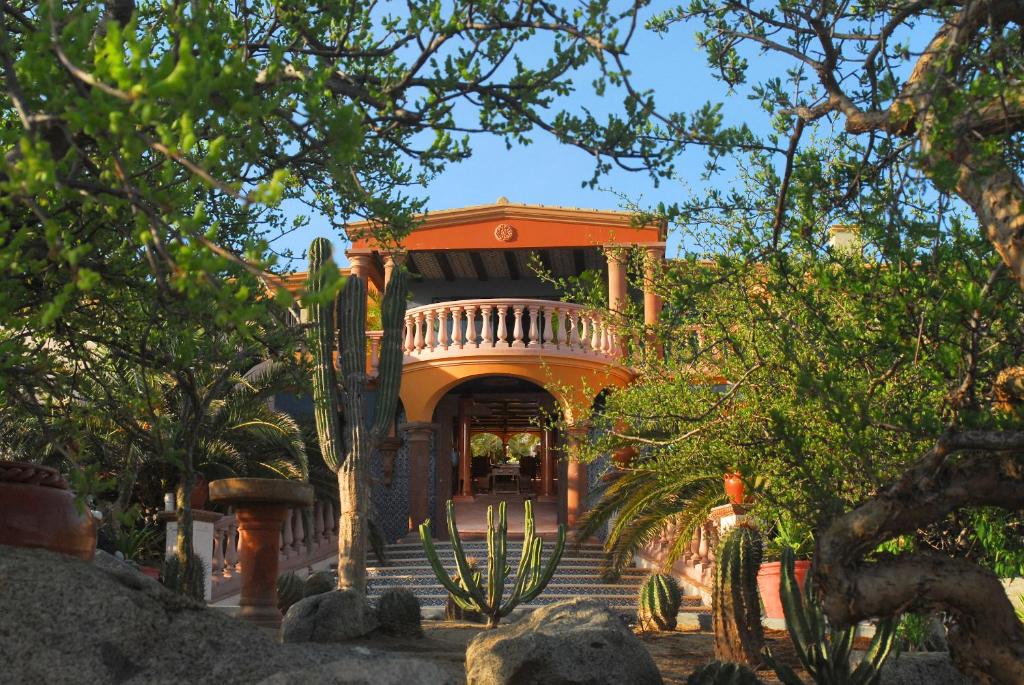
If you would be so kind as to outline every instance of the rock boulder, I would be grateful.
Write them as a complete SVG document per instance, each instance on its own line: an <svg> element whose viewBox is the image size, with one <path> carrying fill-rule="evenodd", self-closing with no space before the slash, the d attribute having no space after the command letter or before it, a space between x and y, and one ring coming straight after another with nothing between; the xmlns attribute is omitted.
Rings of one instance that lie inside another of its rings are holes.
<svg viewBox="0 0 1024 685"><path fill-rule="evenodd" d="M976 681L962 674L953 664L947 652L921 652L919 653L906 653L890 658L882 668L880 685L975 685Z"/></svg>
<svg viewBox="0 0 1024 685"><path fill-rule="evenodd" d="M259 682L278 674L278 682L311 682L307 668L324 668L322 683L412 685L454 682L452 676L437 677L437 665L420 659L367 648L336 645L281 645L272 632L230 617L174 593L106 553L97 553L96 563L85 563L72 557L43 550L0 546L0 683L45 683L55 685L86 683L167 684L194 683L224 685Z"/></svg>
<svg viewBox="0 0 1024 685"><path fill-rule="evenodd" d="M329 643L342 642L366 635L376 627L375 614L362 597L350 590L335 590L307 597L292 605L285 616L281 626L281 640L286 643L307 642Z"/></svg>
<svg viewBox="0 0 1024 685"><path fill-rule="evenodd" d="M653 659L639 639L605 606L592 600L574 599L539 608L513 624L480 633L469 645L466 656L467 681L469 685L597 685L608 683L619 685L658 685L662 679Z"/></svg>

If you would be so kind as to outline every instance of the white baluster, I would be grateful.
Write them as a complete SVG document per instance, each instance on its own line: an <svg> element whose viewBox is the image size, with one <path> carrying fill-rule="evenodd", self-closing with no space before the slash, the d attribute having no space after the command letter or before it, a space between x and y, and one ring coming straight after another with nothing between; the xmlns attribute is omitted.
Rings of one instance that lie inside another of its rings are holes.
<svg viewBox="0 0 1024 685"><path fill-rule="evenodd" d="M530 319L529 332L529 338L528 347L539 347L539 335L538 308L535 304L528 307L528 314Z"/></svg>
<svg viewBox="0 0 1024 685"><path fill-rule="evenodd" d="M317 499L314 503L313 514L313 528L311 541L315 548L319 548L322 544L323 530L323 503Z"/></svg>
<svg viewBox="0 0 1024 685"><path fill-rule="evenodd" d="M553 308L549 306L543 306L542 308L544 319L544 324L543 337L541 347L544 348L549 348L553 346Z"/></svg>
<svg viewBox="0 0 1024 685"><path fill-rule="evenodd" d="M590 347L592 317L588 312L582 312L580 319L581 323L580 338L580 348L584 351L589 351Z"/></svg>
<svg viewBox="0 0 1024 685"><path fill-rule="evenodd" d="M569 343L570 349L575 350L581 348L580 341L579 324L578 311L570 309L567 313L569 318Z"/></svg>
<svg viewBox="0 0 1024 685"><path fill-rule="evenodd" d="M238 555L237 523L230 523L226 532L226 571L225 575L232 576L237 573Z"/></svg>
<svg viewBox="0 0 1024 685"><path fill-rule="evenodd" d="M436 310L430 309L425 314L425 339L424 341L427 352L433 352L436 346L435 331L435 324Z"/></svg>
<svg viewBox="0 0 1024 685"><path fill-rule="evenodd" d="M422 351L424 347L424 329L423 331L424 315L421 311L415 314L415 325L416 329L414 343L414 347L417 353L418 352Z"/></svg>
<svg viewBox="0 0 1024 685"><path fill-rule="evenodd" d="M476 327L476 315L477 305L468 305L462 308L466 314L466 346L473 348L479 347L479 338Z"/></svg>
<svg viewBox="0 0 1024 685"><path fill-rule="evenodd" d="M513 334L514 340L512 347L517 348L521 348L525 346L523 339L523 331L522 318L524 307L518 304L513 306L514 318Z"/></svg>
<svg viewBox="0 0 1024 685"><path fill-rule="evenodd" d="M501 304L497 306L498 320L497 338L496 345L507 346L508 342L507 338L506 315L507 317L507 305Z"/></svg>
<svg viewBox="0 0 1024 685"><path fill-rule="evenodd" d="M590 346L592 351L595 353L601 353L601 333L600 333L602 321L599 315L595 313L592 317L592 325Z"/></svg>
<svg viewBox="0 0 1024 685"><path fill-rule="evenodd" d="M453 318L452 339L452 348L461 349L464 347L463 328L463 314L464 308L460 306L454 306L452 309Z"/></svg>
<svg viewBox="0 0 1024 685"><path fill-rule="evenodd" d="M301 555L306 552L306 544L309 539L305 527L305 518L301 509L294 509L295 514L293 520L293 546L297 554Z"/></svg>
<svg viewBox="0 0 1024 685"><path fill-rule="evenodd" d="M489 304L486 304L481 307L482 313L482 340L481 347L490 348L494 346L493 335L491 325L491 317L493 305Z"/></svg>
<svg viewBox="0 0 1024 685"><path fill-rule="evenodd" d="M403 349L407 353L411 353L415 350L414 341L414 332L415 326L413 322L413 318L410 314L405 317L405 336Z"/></svg>
<svg viewBox="0 0 1024 685"><path fill-rule="evenodd" d="M558 326L557 343L559 348L567 346L569 338L568 324L566 317L566 310L562 308L558 308L556 314L558 321Z"/></svg>
<svg viewBox="0 0 1024 685"><path fill-rule="evenodd" d="M438 319L439 323L438 332L438 346L444 350L448 349L450 340L449 333L449 312L451 308L447 306L443 306L438 309Z"/></svg>

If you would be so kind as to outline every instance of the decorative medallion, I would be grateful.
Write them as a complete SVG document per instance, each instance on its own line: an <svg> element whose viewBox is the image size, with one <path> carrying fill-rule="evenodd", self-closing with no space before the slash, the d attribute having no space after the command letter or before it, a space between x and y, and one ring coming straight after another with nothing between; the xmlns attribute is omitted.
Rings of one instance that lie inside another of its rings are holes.
<svg viewBox="0 0 1024 685"><path fill-rule="evenodd" d="M516 230L512 225L505 223L497 225L494 231L494 236L498 241L505 242L512 242L516 237Z"/></svg>

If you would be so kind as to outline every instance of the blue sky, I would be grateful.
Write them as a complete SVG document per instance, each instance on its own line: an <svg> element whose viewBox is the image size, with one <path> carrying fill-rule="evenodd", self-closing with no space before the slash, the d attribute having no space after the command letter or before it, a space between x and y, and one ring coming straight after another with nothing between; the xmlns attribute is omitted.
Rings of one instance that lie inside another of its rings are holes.
<svg viewBox="0 0 1024 685"><path fill-rule="evenodd" d="M560 144L544 132L536 132L532 146L507 148L499 138L482 135L472 138L473 158L451 166L427 186L413 193L428 198L428 211L494 202L499 196L506 196L511 202L605 209L622 209L621 195L642 206L673 201L701 186L699 176L705 159L697 149L676 164L681 182L656 186L646 174L616 170L603 178L599 188L582 187L591 178L595 161L581 150ZM728 123L747 122L756 132L768 124L766 115L744 95L728 92L725 86L711 78L706 62L694 39L695 26L676 27L665 37L641 30L635 38L628 55L635 86L655 89L662 110L693 111L707 100L725 102L724 114ZM592 92L589 75L583 74L574 79L577 93L558 104L568 110L585 107L597 113L610 111L620 103L611 94L602 100ZM312 217L311 225L284 238L274 245L301 254L313 238L325 234L324 224ZM789 66L777 57L766 57L752 62L752 76L757 77ZM543 47L532 45L524 50L525 57ZM669 240L670 255L678 249L678 240ZM338 235L329 235L339 249L344 247ZM304 261L296 261L295 268L304 268ZM715 183L728 183L728 178L718 178Z"/></svg>

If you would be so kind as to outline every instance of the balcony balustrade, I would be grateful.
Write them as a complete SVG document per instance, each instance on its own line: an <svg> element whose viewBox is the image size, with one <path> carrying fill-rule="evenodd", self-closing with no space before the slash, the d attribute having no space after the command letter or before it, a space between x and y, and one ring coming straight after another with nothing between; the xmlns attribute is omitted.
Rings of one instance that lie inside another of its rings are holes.
<svg viewBox="0 0 1024 685"><path fill-rule="evenodd" d="M408 361L488 353L534 354L596 357L612 362L618 357L619 342L612 326L603 320L599 313L577 304L527 299L483 299L446 302L412 308L406 312L403 348ZM375 364L374 341L371 337L371 369Z"/></svg>

